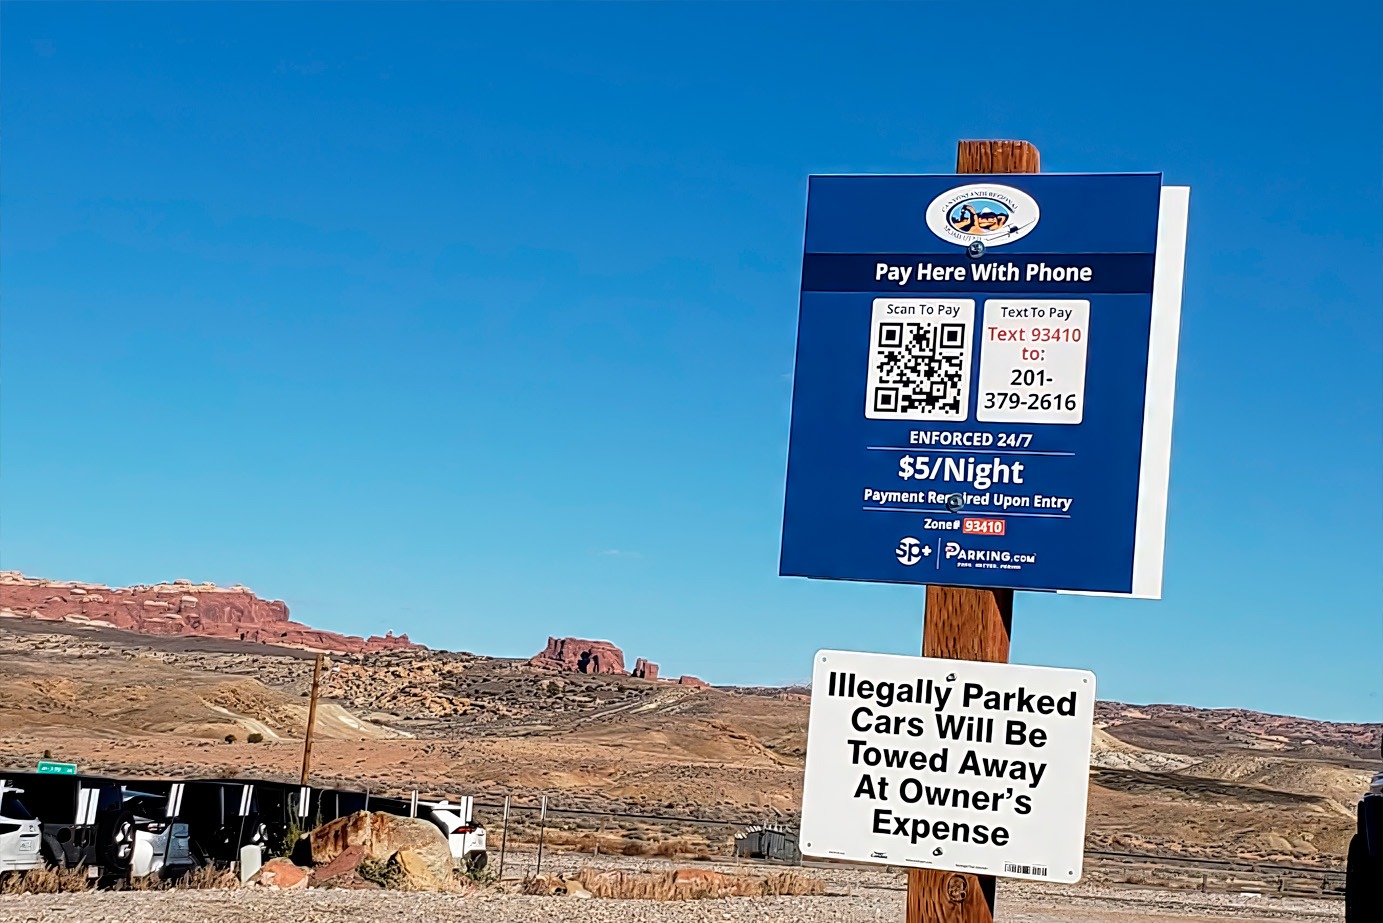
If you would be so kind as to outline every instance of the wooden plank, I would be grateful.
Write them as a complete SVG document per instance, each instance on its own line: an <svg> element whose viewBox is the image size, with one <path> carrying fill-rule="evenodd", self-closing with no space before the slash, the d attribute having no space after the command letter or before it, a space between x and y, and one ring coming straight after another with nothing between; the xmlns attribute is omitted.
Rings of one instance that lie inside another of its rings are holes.
<svg viewBox="0 0 1383 923"><path fill-rule="evenodd" d="M926 595L922 654L930 657L1007 663L1009 654L1013 596L1012 590L990 590L928 585ZM993 923L995 878L930 870L911 869L908 876L906 923ZM1037 173L1040 166L1040 154L1034 146L1024 141L960 141L957 153L957 174Z"/></svg>

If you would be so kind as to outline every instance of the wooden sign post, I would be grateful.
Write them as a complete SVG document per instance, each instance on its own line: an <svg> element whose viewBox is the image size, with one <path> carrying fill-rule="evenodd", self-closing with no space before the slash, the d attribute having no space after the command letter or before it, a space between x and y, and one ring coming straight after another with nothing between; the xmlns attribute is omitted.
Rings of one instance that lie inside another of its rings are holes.
<svg viewBox="0 0 1383 923"><path fill-rule="evenodd" d="M324 664L324 655L319 652L316 656L312 682L304 744L300 785L306 787L308 783L310 773L312 748L321 676Z"/></svg>
<svg viewBox="0 0 1383 923"><path fill-rule="evenodd" d="M1008 662L1014 591L928 586L926 592L922 656L977 661ZM909 869L906 923L992 923L995 897L995 879L991 876L978 876L945 871ZM1039 151L1026 141L963 141L958 144L957 174L1039 173Z"/></svg>

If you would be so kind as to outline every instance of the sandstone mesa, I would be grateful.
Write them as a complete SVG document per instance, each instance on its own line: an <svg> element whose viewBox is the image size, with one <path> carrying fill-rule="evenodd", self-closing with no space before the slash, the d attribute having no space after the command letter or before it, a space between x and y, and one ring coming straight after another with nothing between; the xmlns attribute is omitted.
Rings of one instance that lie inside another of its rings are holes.
<svg viewBox="0 0 1383 923"><path fill-rule="evenodd" d="M343 654L426 649L410 640L406 634L362 638L313 628L290 620L288 607L282 600L264 601L244 586L223 587L181 579L168 583L122 587L27 577L17 571L0 571L0 617L30 618L161 635L253 642Z"/></svg>
<svg viewBox="0 0 1383 923"><path fill-rule="evenodd" d="M696 689L712 688L710 684L694 676L683 675L676 679L659 676L659 665L644 658L638 658L632 671L625 670L623 651L611 642L568 637L564 638L549 637L545 649L528 660L531 665L550 669L588 674L611 674L630 675L636 678L675 684Z"/></svg>

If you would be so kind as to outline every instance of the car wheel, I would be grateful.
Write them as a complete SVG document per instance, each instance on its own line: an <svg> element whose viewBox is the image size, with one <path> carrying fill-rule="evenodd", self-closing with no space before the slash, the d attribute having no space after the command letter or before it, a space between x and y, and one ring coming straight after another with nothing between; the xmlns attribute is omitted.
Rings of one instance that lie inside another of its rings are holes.
<svg viewBox="0 0 1383 923"><path fill-rule="evenodd" d="M45 831L42 836L42 843L41 850L44 861L49 868L60 869L66 866L65 852L56 837Z"/></svg>
<svg viewBox="0 0 1383 923"><path fill-rule="evenodd" d="M101 846L101 859L107 875L125 876L129 872L134 853L137 829L132 815L127 812L122 812L112 816L102 827L100 840Z"/></svg>
<svg viewBox="0 0 1383 923"><path fill-rule="evenodd" d="M1376 923L1383 918L1383 860L1369 857L1366 843L1362 834L1356 834L1351 840L1348 853L1346 876L1346 923Z"/></svg>

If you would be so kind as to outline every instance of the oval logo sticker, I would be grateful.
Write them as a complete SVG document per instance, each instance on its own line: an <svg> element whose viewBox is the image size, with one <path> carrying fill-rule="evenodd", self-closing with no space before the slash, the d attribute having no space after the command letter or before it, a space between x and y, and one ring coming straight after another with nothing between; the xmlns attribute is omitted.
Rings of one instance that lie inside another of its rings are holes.
<svg viewBox="0 0 1383 923"><path fill-rule="evenodd" d="M999 246L1021 239L1035 227L1040 217L1038 205L1030 195L1014 187L992 184L974 184L951 189L935 198L927 208L926 217L928 228L940 238L964 247L975 241L982 241L986 247Z"/></svg>

